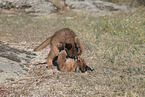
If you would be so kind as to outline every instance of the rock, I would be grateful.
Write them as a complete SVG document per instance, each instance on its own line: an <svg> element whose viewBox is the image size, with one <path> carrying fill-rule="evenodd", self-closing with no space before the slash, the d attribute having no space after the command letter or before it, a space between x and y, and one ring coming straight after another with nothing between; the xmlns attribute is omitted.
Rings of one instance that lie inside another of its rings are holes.
<svg viewBox="0 0 145 97"><path fill-rule="evenodd" d="M107 10L110 9L110 11L119 11L117 10L123 11L127 11L128 9L128 7L123 5L118 5L113 3L101 1L95 1L91 3L97 7L95 8L98 8L102 10L107 9Z"/></svg>
<svg viewBox="0 0 145 97"><path fill-rule="evenodd" d="M2 84L11 80L8 79L16 79L16 78L27 74L27 71L22 68L20 64L21 63L18 63L14 61L12 61L6 58L0 57L0 84Z"/></svg>
<svg viewBox="0 0 145 97"><path fill-rule="evenodd" d="M36 12L39 13L37 12L46 13L51 13L52 10L57 9L49 2L41 2L40 4L36 5L33 7L31 8L35 10L35 12Z"/></svg>
<svg viewBox="0 0 145 97"><path fill-rule="evenodd" d="M22 0L6 0L2 2L1 0L0 4L0 8L9 9L11 9L12 8L16 10L20 10L24 9L24 11L26 11L28 13L35 13L33 12L39 13L37 12L44 13L51 13L51 10L53 10L57 8L53 6L53 4L44 0L24 0L26 1Z"/></svg>
<svg viewBox="0 0 145 97"><path fill-rule="evenodd" d="M70 0L66 2L70 8L71 9L74 11L79 11L81 12L90 14L94 16L101 16L106 15L110 16L112 15L112 11L127 11L129 8L127 6L123 6L108 2L100 1L96 0L92 0L78 1Z"/></svg>
<svg viewBox="0 0 145 97"><path fill-rule="evenodd" d="M35 54L27 51L21 50L20 50L10 47L6 45L1 42L0 43L0 57L6 58L13 61L18 62L23 62L24 64L29 62L30 57L31 58L33 58L37 55Z"/></svg>
<svg viewBox="0 0 145 97"><path fill-rule="evenodd" d="M102 8L95 7L97 6L92 3L94 2L88 1L82 1L78 2L71 2L67 3L69 4L71 9L73 9L73 11L79 11L84 13L93 15L94 16L101 16L106 15L111 16L112 15L111 12L104 10L100 9Z"/></svg>
<svg viewBox="0 0 145 97"><path fill-rule="evenodd" d="M113 3L107 2L96 0L66 0L66 4L70 9L74 11L79 12L90 14L94 16L101 16L106 15L110 16L112 15L112 11L126 11L130 8L129 7L122 5L115 4ZM28 13L34 13L34 15L43 15L44 13L46 14L50 14L52 12L60 12L55 10L59 9L63 9L63 7L62 7L61 2L57 3L59 4L53 2L52 0L51 2L48 0L4 0L6 1L1 1L0 4L0 8L11 9L11 8L19 10L22 10ZM60 7L56 7L56 5L58 6ZM60 4L61 6L59 6ZM65 7L66 9L66 6Z"/></svg>
<svg viewBox="0 0 145 97"><path fill-rule="evenodd" d="M12 81L16 78L20 76L25 75L27 72L25 68L24 69L24 65L29 64L31 59L36 57L36 54L32 53L28 51L20 50L10 47L6 45L1 42L0 43L0 84L3 83L7 82L8 81Z"/></svg>
<svg viewBox="0 0 145 97"><path fill-rule="evenodd" d="M68 5L70 9L74 11L79 12L90 14L94 16L102 16L106 15L110 16L112 15L112 11L127 11L128 9L128 7L127 6L123 6L108 2L101 1L97 0L66 0L67 7ZM18 10L20 10L24 9L25 12L34 14L35 15L51 14L49 13L53 12L57 12L54 10L58 9L53 4L53 2L49 2L49 0L5 0L4 2L0 1L0 8L2 8L9 9L14 8Z"/></svg>

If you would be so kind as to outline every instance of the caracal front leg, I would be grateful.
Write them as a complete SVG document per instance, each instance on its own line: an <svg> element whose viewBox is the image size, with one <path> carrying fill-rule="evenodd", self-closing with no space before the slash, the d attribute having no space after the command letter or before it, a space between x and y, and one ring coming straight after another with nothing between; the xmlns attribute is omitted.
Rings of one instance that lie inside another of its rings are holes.
<svg viewBox="0 0 145 97"><path fill-rule="evenodd" d="M57 61L59 70L62 71L64 71L66 68L66 58L67 54L65 50L63 50L59 53Z"/></svg>
<svg viewBox="0 0 145 97"><path fill-rule="evenodd" d="M49 68L53 68L54 67L52 62L54 58L58 53L59 51L57 47L51 47L51 49L47 57L47 63Z"/></svg>

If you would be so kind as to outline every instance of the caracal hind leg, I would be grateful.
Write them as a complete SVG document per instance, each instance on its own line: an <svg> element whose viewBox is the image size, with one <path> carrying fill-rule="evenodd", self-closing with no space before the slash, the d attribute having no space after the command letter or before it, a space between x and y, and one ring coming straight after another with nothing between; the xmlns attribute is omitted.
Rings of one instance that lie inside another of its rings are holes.
<svg viewBox="0 0 145 97"><path fill-rule="evenodd" d="M51 49L47 57L47 61L48 67L53 68L54 67L52 62L54 58L58 53L59 51L57 47L51 47Z"/></svg>

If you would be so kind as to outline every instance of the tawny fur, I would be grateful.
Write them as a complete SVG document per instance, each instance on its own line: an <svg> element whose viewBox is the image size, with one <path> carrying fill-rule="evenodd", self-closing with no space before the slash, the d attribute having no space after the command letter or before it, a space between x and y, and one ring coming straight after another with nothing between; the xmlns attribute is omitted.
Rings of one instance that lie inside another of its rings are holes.
<svg viewBox="0 0 145 97"><path fill-rule="evenodd" d="M49 44L51 45L49 55L48 53L47 59L47 63L49 67L53 67L52 61L53 59L59 52L60 51L57 46L57 43L63 43L61 44L65 46L66 43L68 43L72 45L71 49L67 50L67 57L73 58L77 56L82 54L83 50L83 47L80 39L76 37L76 35L71 29L67 28L62 28L64 29L59 30L54 33L54 35L53 35L44 41L44 42L34 49L34 51L38 51L45 47ZM76 47L77 46L79 47Z"/></svg>
<svg viewBox="0 0 145 97"><path fill-rule="evenodd" d="M75 71L81 69L81 71L86 71L86 61L85 63L84 59L80 58L80 57L77 59L66 58L67 54L65 50L63 50L59 53L57 61L58 65L58 69L61 71Z"/></svg>
<svg viewBox="0 0 145 97"><path fill-rule="evenodd" d="M60 51L58 54L58 56L57 56L53 59L53 63L55 63L56 61L59 70L62 71L71 71L84 72L89 70L92 71L94 70L92 69L88 66L86 64L85 60L79 56L76 57L78 58L67 58L67 55L65 46L61 43L57 43L57 46ZM63 49L65 50L62 50Z"/></svg>

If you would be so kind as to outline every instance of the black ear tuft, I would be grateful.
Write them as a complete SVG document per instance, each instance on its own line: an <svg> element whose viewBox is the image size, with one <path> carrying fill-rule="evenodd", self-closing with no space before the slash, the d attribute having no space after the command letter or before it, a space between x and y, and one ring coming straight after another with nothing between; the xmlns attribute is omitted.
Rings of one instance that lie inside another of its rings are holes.
<svg viewBox="0 0 145 97"><path fill-rule="evenodd" d="M66 43L65 48L69 50L72 48L72 44L70 43Z"/></svg>
<svg viewBox="0 0 145 97"><path fill-rule="evenodd" d="M79 52L79 49L77 44L75 42L75 47L78 52Z"/></svg>
<svg viewBox="0 0 145 97"><path fill-rule="evenodd" d="M90 68L90 67L86 65L86 71L89 70L87 71L92 71L95 70Z"/></svg>

